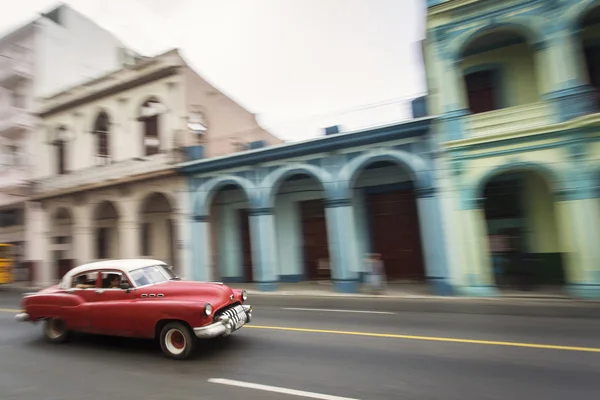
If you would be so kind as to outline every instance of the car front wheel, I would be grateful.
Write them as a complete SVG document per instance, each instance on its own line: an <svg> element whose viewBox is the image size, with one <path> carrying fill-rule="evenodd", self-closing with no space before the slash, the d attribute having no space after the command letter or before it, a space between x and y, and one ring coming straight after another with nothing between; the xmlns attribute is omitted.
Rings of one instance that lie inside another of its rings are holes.
<svg viewBox="0 0 600 400"><path fill-rule="evenodd" d="M70 336L70 332L67 328L66 323L62 319L56 318L49 318L45 320L44 331L46 337L50 342L57 343L62 343L68 340Z"/></svg>
<svg viewBox="0 0 600 400"><path fill-rule="evenodd" d="M167 357L180 360L188 358L194 351L196 343L196 338L189 327L185 324L178 322L171 322L164 326L161 331L160 340L161 349Z"/></svg>

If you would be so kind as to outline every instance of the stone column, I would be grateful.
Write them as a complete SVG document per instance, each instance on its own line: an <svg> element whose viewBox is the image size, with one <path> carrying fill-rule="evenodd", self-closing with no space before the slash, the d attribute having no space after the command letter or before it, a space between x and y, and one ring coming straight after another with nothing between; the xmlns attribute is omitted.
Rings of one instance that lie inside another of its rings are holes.
<svg viewBox="0 0 600 400"><path fill-rule="evenodd" d="M255 281L259 290L264 291L275 291L279 280L279 272L277 266L277 243L275 233L275 228L274 213L272 208L262 208L254 207L250 209L250 221L252 256L253 260Z"/></svg>
<svg viewBox="0 0 600 400"><path fill-rule="evenodd" d="M73 246L75 263L78 265L91 262L95 258L94 253L94 235L91 217L91 207L85 203L76 206L74 209L74 214L75 218L74 225Z"/></svg>
<svg viewBox="0 0 600 400"><path fill-rule="evenodd" d="M118 225L119 252L121 258L138 258L141 254L140 244L141 240L140 229L140 217L136 205L132 200L128 199L121 202L122 207L120 209L124 212L119 216Z"/></svg>
<svg viewBox="0 0 600 400"><path fill-rule="evenodd" d="M567 289L574 297L589 298L600 298L600 207L598 203L598 194L595 189L597 184L594 175L593 162L585 159L587 151L585 147L581 145L571 147L572 164L569 168L564 190L558 194L557 205L560 224L560 239L566 258Z"/></svg>
<svg viewBox="0 0 600 400"><path fill-rule="evenodd" d="M445 229L441 215L439 199L434 188L424 188L417 191L418 200L417 198L420 226L421 238L423 246L427 278L435 294L440 295L450 295L452 294L445 241L444 239Z"/></svg>
<svg viewBox="0 0 600 400"><path fill-rule="evenodd" d="M497 294L497 289L493 278L491 258L487 236L487 230L485 220L485 213L482 207L483 205L481 199L473 198L471 193L463 189L461 203L460 218L459 216L460 226L452 229L461 229L453 233L462 236L461 247L463 258L464 267L463 272L465 276L463 285L460 289L463 295L474 296L492 296Z"/></svg>
<svg viewBox="0 0 600 400"><path fill-rule="evenodd" d="M209 281L212 275L211 270L211 251L210 234L209 215L194 215L191 221L190 238L189 244L190 248L191 265L188 270L192 279L200 281Z"/></svg>
<svg viewBox="0 0 600 400"><path fill-rule="evenodd" d="M548 46L548 60L551 67L549 76L552 83L551 91L545 97L555 103L557 122L563 122L577 117L595 112L596 108L595 101L595 92L589 84L585 66L583 50L581 46L579 36L575 30L557 22L554 30L550 33L547 40Z"/></svg>
<svg viewBox="0 0 600 400"><path fill-rule="evenodd" d="M332 281L336 291L344 293L354 293L358 291L358 263L361 258L358 253L358 247L356 243L356 236L353 207L349 198L338 198L334 199L327 199L325 204L330 258L332 267Z"/></svg>
<svg viewBox="0 0 600 400"><path fill-rule="evenodd" d="M38 287L45 287L51 284L54 280L56 274L54 270L51 253L49 248L50 242L50 231L51 227L50 220L50 216L47 211L43 209L41 202L27 202L27 221L26 226L28 242L26 245L26 256L28 261L30 261L33 274L33 278L32 285Z"/></svg>

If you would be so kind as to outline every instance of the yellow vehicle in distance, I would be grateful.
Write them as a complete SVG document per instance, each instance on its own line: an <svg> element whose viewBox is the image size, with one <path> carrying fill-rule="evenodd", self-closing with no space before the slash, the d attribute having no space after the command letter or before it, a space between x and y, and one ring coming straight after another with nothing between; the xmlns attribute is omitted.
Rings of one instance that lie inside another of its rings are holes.
<svg viewBox="0 0 600 400"><path fill-rule="evenodd" d="M13 273L14 265L14 245L8 244L0 243L0 285L13 283L14 277Z"/></svg>

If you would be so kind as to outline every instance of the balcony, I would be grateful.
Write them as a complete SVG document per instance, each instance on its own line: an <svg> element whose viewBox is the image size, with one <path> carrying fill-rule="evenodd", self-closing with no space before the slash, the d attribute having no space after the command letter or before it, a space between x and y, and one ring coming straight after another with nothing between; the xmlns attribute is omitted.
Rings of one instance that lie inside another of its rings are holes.
<svg viewBox="0 0 600 400"><path fill-rule="evenodd" d="M25 109L17 107L9 107L0 113L0 135L12 140L18 139L21 133L33 130L35 127L35 117L32 115Z"/></svg>
<svg viewBox="0 0 600 400"><path fill-rule="evenodd" d="M467 126L468 138L479 138L483 137L490 138L519 133L553 124L551 104L546 102L538 102L521 106L516 106L488 112L470 115L467 119Z"/></svg>
<svg viewBox="0 0 600 400"><path fill-rule="evenodd" d="M35 181L35 194L40 194L63 190L68 190L93 184L105 183L139 175L162 171L171 168L175 161L171 153L162 153L156 155L140 158L126 160L84 169L61 175L57 175Z"/></svg>
<svg viewBox="0 0 600 400"><path fill-rule="evenodd" d="M0 56L0 81L5 85L9 85L14 81L25 79L28 80L33 78L33 66L28 57L19 55L18 57L14 58L4 56Z"/></svg>

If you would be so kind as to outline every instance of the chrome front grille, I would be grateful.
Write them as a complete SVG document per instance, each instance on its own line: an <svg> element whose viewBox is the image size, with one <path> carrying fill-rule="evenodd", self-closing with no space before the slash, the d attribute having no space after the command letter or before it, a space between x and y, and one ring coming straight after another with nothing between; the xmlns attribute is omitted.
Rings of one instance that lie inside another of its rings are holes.
<svg viewBox="0 0 600 400"><path fill-rule="evenodd" d="M246 316L243 307L239 304L235 304L237 305L226 307L228 308L218 311L215 316L215 321L219 320L223 316L227 316L233 321L234 325L238 325L241 322L246 320Z"/></svg>

